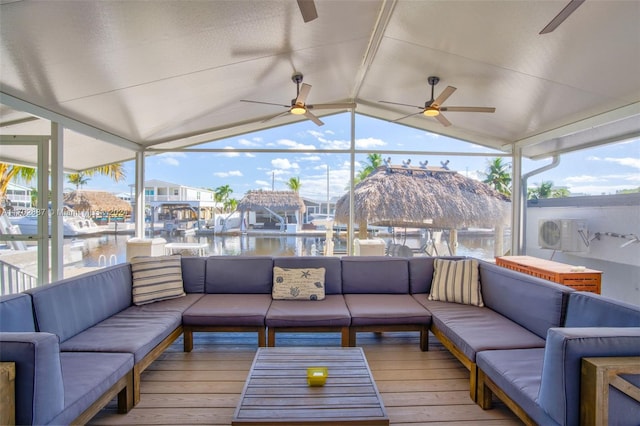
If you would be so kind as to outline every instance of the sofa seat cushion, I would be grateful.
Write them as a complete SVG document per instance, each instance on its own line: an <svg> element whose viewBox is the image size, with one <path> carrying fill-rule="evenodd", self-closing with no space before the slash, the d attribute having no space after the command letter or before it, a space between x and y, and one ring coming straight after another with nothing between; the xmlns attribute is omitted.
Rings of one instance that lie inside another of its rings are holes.
<svg viewBox="0 0 640 426"><path fill-rule="evenodd" d="M326 295L325 299L320 301L296 300L273 300L266 316L266 325L269 327L311 327L315 326L324 327L340 327L349 326L351 319L343 295Z"/></svg>
<svg viewBox="0 0 640 426"><path fill-rule="evenodd" d="M60 344L61 351L70 352L109 352L132 353L134 357L134 362L137 363L141 360L157 345L181 325L181 314L172 312L154 312L135 305L86 330Z"/></svg>
<svg viewBox="0 0 640 426"><path fill-rule="evenodd" d="M143 312L168 313L172 313L180 315L186 311L190 307L204 296L203 294L186 294L186 296L178 298L170 299L165 300L149 304L141 305L137 307L137 310Z"/></svg>
<svg viewBox="0 0 640 426"><path fill-rule="evenodd" d="M445 335L456 347L460 349L469 360L475 362L477 353L484 350L536 348L544 347L545 340L516 323L488 308L428 300L426 295L414 295L413 297L423 306L431 312L433 325Z"/></svg>
<svg viewBox="0 0 640 426"><path fill-rule="evenodd" d="M205 295L185 311L182 316L184 325L199 326L265 326L265 317L271 301L271 295L267 294L208 294Z"/></svg>
<svg viewBox="0 0 640 426"><path fill-rule="evenodd" d="M62 352L60 356L62 370L64 390L64 410L52 420L50 424L69 424L87 409L119 380L134 368L133 355L128 353L69 352Z"/></svg>
<svg viewBox="0 0 640 426"><path fill-rule="evenodd" d="M345 299L346 303L352 318L351 324L355 326L362 325L422 324L431 325L431 314L423 307L409 294L346 294Z"/></svg>
<svg viewBox="0 0 640 426"><path fill-rule="evenodd" d="M537 403L538 392L540 388L544 354L544 348L534 348L532 349L497 350L485 351L478 353L477 360L478 367L534 420L539 424L546 425L554 425L559 424L548 416Z"/></svg>

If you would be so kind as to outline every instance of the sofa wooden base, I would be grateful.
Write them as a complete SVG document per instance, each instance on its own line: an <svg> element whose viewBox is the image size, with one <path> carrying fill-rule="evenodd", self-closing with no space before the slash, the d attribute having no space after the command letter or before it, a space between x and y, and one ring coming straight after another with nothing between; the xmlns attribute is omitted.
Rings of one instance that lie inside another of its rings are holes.
<svg viewBox="0 0 640 426"><path fill-rule="evenodd" d="M470 374L469 389L470 397L474 402L478 402L478 369L476 363L470 360L454 343L439 330L433 323L430 329L434 335L442 344L451 353L469 370Z"/></svg>
<svg viewBox="0 0 640 426"><path fill-rule="evenodd" d="M349 347L349 327L341 327L317 326L315 327L268 327L267 346L270 347L275 347L276 343L276 332L326 332L341 333L341 347Z"/></svg>
<svg viewBox="0 0 640 426"><path fill-rule="evenodd" d="M429 328L427 325L415 324L401 325L403 324L391 324L387 325L365 325L351 326L348 328L349 332L349 347L356 347L357 332L386 332L409 331L420 331L420 347L422 351L428 351L428 342Z"/></svg>
<svg viewBox="0 0 640 426"><path fill-rule="evenodd" d="M258 336L258 347L266 347L266 328L263 326L187 326L183 326L184 350L186 352L191 352L193 349L193 332L256 332Z"/></svg>
<svg viewBox="0 0 640 426"><path fill-rule="evenodd" d="M125 414L134 407L134 388L133 371L130 371L117 382L70 424L75 425L84 425L87 423L113 399L117 396L118 404L118 413Z"/></svg>
<svg viewBox="0 0 640 426"><path fill-rule="evenodd" d="M485 410L492 408L492 401L494 393L525 425L532 426L536 426L537 424L532 418L499 387L488 377L484 373L481 369L478 369L478 386L477 401L478 405Z"/></svg>
<svg viewBox="0 0 640 426"><path fill-rule="evenodd" d="M134 391L133 396L133 405L137 405L140 400L140 390L141 376L142 372L158 358L183 332L183 327L179 326L144 357L144 358L134 365L133 372L133 387Z"/></svg>

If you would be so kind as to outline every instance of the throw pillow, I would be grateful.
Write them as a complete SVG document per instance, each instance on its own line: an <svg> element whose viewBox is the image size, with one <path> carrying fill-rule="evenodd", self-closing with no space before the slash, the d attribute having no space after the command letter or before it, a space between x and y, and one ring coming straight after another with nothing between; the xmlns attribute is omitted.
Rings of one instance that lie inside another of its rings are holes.
<svg viewBox="0 0 640 426"><path fill-rule="evenodd" d="M478 270L478 261L474 259L458 260L459 261L440 259L434 260L434 273L429 300L435 300L479 306L484 306L481 293Z"/></svg>
<svg viewBox="0 0 640 426"><path fill-rule="evenodd" d="M325 268L287 268L273 267L273 279L272 296L274 300L323 300L325 297Z"/></svg>
<svg viewBox="0 0 640 426"><path fill-rule="evenodd" d="M131 259L131 263L133 283L132 288L133 303L136 305L141 305L174 298L185 296L182 277L181 266L181 255L171 255L169 256L143 257L135 257Z"/></svg>

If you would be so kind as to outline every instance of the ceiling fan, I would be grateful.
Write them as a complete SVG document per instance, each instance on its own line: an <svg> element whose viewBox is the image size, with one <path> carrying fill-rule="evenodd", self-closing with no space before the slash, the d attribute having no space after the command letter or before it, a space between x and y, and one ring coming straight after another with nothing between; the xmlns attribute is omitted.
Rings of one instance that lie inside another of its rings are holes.
<svg viewBox="0 0 640 426"><path fill-rule="evenodd" d="M312 21L318 17L317 11L313 0L297 0L298 5L304 21L306 23Z"/></svg>
<svg viewBox="0 0 640 426"><path fill-rule="evenodd" d="M585 0L570 0L568 4L541 30L539 34L546 34L552 32L570 16Z"/></svg>
<svg viewBox="0 0 640 426"><path fill-rule="evenodd" d="M387 101L379 101L383 103L413 107L420 109L420 112L407 115L392 121L395 122L421 113L429 117L435 117L440 123L446 127L450 126L451 122L442 115L441 112L478 112L491 113L495 112L495 108L491 107L467 107L463 106L445 107L441 106L457 89L451 86L447 86L439 96L434 99L434 87L440 80L440 78L435 76L428 77L428 82L431 87L431 99L425 103L425 107Z"/></svg>
<svg viewBox="0 0 640 426"><path fill-rule="evenodd" d="M241 102L245 102L262 104L280 106L287 108L289 110L268 118L262 122L269 121L273 119L290 113L296 115L303 115L319 126L325 124L309 110L314 109L347 109L356 107L356 103L331 103L310 105L305 103L312 86L303 82L303 73L294 73L291 80L296 84L297 91L296 98L292 99L290 105L250 100L241 100Z"/></svg>

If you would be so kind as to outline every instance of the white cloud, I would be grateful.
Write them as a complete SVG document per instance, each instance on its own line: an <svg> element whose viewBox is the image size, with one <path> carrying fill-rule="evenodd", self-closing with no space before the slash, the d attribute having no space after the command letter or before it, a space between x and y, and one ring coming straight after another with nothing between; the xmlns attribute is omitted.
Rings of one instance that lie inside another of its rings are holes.
<svg viewBox="0 0 640 426"><path fill-rule="evenodd" d="M260 146L260 144L255 142L255 140L249 140L244 138L240 138L238 142L240 145L250 147L256 147Z"/></svg>
<svg viewBox="0 0 640 426"><path fill-rule="evenodd" d="M269 182L262 180L257 180L256 179L255 184L263 187L267 187L270 186L270 182Z"/></svg>
<svg viewBox="0 0 640 426"><path fill-rule="evenodd" d="M640 169L640 158L628 157L623 157L619 158L613 157L607 157L603 158L596 156L590 156L586 159L592 161L603 161L618 164L624 166Z"/></svg>
<svg viewBox="0 0 640 426"><path fill-rule="evenodd" d="M163 153L158 155L158 162L165 165L172 166L179 166L180 162L177 158L187 158L186 154L181 152L177 152L173 153Z"/></svg>
<svg viewBox="0 0 640 426"><path fill-rule="evenodd" d="M288 159L284 158L277 158L272 160L271 159L271 164L274 168L286 170L294 168L294 169L298 169L299 165L296 163L291 163Z"/></svg>
<svg viewBox="0 0 640 426"><path fill-rule="evenodd" d="M234 151L234 148L230 146L227 146L223 148L226 150L232 151L227 153L221 153L217 154L218 156L229 157L227 158L239 157L240 155L240 153L236 152L231 152Z"/></svg>
<svg viewBox="0 0 640 426"><path fill-rule="evenodd" d="M597 182L602 180L602 178L589 175L583 175L579 176L571 176L564 179L564 180L567 184L571 184Z"/></svg>
<svg viewBox="0 0 640 426"><path fill-rule="evenodd" d="M304 156L306 157L302 157L297 161L311 161L316 162L321 160L321 157L317 156Z"/></svg>
<svg viewBox="0 0 640 426"><path fill-rule="evenodd" d="M306 145L292 140L286 139L281 139L277 141L278 146L279 145L288 147L292 149L316 149L316 147L312 145Z"/></svg>
<svg viewBox="0 0 640 426"><path fill-rule="evenodd" d="M357 138L355 142L356 148L364 149L368 148L384 146L387 145L386 142L382 141L381 139L368 137L370 138L358 139Z"/></svg>
<svg viewBox="0 0 640 426"><path fill-rule="evenodd" d="M214 176L222 178L231 177L241 177L243 176L242 172L238 170L233 170L235 171L223 172L219 172L213 173Z"/></svg>

